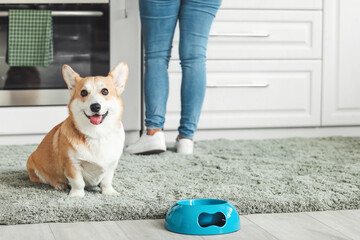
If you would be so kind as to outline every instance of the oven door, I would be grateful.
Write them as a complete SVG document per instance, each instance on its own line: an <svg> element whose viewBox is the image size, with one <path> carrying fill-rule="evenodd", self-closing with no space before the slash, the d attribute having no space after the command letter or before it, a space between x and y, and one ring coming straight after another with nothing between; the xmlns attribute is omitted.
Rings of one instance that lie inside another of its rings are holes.
<svg viewBox="0 0 360 240"><path fill-rule="evenodd" d="M65 83L62 76L62 67L65 63L70 66L82 76L88 76L107 75L110 67L109 3L106 4L11 4L0 5L0 106L23 106L66 105L69 101L69 94ZM6 62L7 37L8 29L8 9L41 9L52 10L53 20L53 52L54 60L48 67L11 67Z"/></svg>

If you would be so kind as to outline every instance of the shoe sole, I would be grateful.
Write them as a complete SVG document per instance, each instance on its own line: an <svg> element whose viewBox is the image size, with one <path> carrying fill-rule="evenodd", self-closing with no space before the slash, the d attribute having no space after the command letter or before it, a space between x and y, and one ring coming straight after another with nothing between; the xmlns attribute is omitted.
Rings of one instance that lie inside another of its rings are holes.
<svg viewBox="0 0 360 240"><path fill-rule="evenodd" d="M159 149L153 149L155 150L151 150L139 153L134 153L137 155L144 155L157 154L165 152L167 150Z"/></svg>

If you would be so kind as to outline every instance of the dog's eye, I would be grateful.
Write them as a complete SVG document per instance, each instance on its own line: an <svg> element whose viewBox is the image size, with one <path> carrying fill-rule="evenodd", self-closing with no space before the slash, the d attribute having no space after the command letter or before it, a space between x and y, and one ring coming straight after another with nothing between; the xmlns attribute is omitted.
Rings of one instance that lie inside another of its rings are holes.
<svg viewBox="0 0 360 240"><path fill-rule="evenodd" d="M81 96L84 97L88 95L88 92L86 90L82 90L81 92Z"/></svg>
<svg viewBox="0 0 360 240"><path fill-rule="evenodd" d="M108 89L104 88L101 90L101 93L104 95L108 95L109 92Z"/></svg>

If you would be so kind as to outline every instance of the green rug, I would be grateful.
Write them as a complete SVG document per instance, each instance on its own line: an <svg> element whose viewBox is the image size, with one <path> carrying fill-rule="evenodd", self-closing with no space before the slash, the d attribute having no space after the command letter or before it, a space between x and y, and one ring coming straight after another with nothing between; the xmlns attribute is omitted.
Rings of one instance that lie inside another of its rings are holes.
<svg viewBox="0 0 360 240"><path fill-rule="evenodd" d="M178 200L192 198L216 198L231 201L240 214L354 209L360 209L360 138L333 137L329 138L305 139L298 138L271 140L234 141L226 140L202 141L196 142L194 155L186 156L175 154L172 149L160 155L138 156L123 154L114 178L114 188L121 192L120 196L104 196L97 190L87 191L83 199L70 199L67 191L58 191L47 185L30 183L25 166L28 156L37 147L33 145L17 146L0 146L0 224L13 224L55 222L100 221L109 221L127 219L139 219L164 218L168 208Z"/></svg>

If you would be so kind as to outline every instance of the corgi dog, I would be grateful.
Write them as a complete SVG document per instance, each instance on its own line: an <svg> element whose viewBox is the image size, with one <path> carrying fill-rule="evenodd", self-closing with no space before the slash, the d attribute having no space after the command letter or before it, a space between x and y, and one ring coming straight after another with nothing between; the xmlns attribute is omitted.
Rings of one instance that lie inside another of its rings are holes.
<svg viewBox="0 0 360 240"><path fill-rule="evenodd" d="M27 163L27 171L32 182L49 184L55 188L61 190L71 187L69 197L80 198L85 196L84 186L100 186L102 194L113 195L119 194L112 186L113 176L124 147L125 133L122 123L123 103L120 96L124 90L128 76L128 66L124 63L119 63L106 77L100 76L83 78L70 67L64 64L62 71L64 79L68 87L71 97L68 107L69 115L64 121L53 128L45 137L38 147L29 157Z"/></svg>

